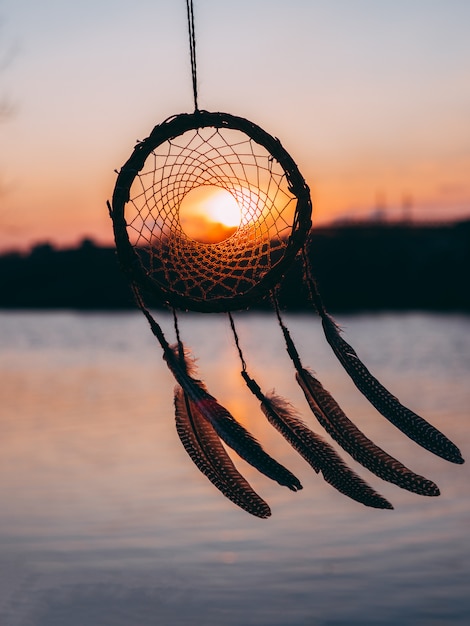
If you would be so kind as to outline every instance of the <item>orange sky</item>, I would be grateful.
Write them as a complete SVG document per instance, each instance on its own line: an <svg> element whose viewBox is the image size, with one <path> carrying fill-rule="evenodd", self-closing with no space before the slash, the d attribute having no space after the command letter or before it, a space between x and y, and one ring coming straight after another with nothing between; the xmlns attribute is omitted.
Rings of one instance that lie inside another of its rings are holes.
<svg viewBox="0 0 470 626"><path fill-rule="evenodd" d="M214 0L195 0L199 96L201 109L222 110L247 117L281 139L310 185L314 204L314 222L320 224L339 218L355 219L371 216L379 204L389 219L411 214L414 219L456 219L470 216L470 39L467 32L470 21L470 2L455 0L439 3L412 0L343 2L239 0L235 5ZM122 0L84 0L78 3L37 3L32 0L0 2L0 56L6 60L0 71L0 92L12 105L12 114L0 124L0 249L24 248L47 240L62 246L73 244L88 236L102 243L111 242L111 225L105 208L115 181L115 170L129 157L136 140L146 137L154 125L172 114L193 110L186 28L185 2L178 0L141 0L131 4Z"/></svg>

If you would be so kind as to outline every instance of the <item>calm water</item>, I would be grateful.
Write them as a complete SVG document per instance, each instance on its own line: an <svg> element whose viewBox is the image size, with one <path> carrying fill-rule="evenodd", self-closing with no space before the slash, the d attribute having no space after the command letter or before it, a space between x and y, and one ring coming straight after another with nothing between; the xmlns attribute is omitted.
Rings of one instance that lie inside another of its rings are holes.
<svg viewBox="0 0 470 626"><path fill-rule="evenodd" d="M357 424L375 441L413 469L437 482L443 494L438 498L424 498L398 489L359 469L360 473L396 506L394 511L370 510L342 496L322 481L265 421L254 400L240 381L238 360L224 317L187 315L181 319L182 335L194 350L202 376L210 389L263 443L266 448L300 477L305 489L295 494L269 481L241 461L235 462L270 505L274 515L268 520L256 520L230 503L198 472L182 448L174 430L172 400L174 382L161 360L161 353L140 314L4 313L0 315L0 447L0 625L5 626L220 626L302 626L356 624L445 625L470 623L470 318L465 316L389 315L339 318L347 337L372 370L404 402L428 418L458 444L469 464L454 466L417 447L386 422L364 401L332 356L315 317L290 317L286 319L306 365L310 365ZM266 390L273 388L291 399L314 429L321 433L296 384L276 323L269 315L239 315L239 333L249 370ZM163 325L171 337L171 318L162 316Z"/></svg>

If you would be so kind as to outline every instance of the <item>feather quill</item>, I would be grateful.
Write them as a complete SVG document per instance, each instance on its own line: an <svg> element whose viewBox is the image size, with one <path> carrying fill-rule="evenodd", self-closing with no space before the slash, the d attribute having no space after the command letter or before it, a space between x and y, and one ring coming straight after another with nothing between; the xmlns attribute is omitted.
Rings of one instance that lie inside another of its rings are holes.
<svg viewBox="0 0 470 626"><path fill-rule="evenodd" d="M185 449L199 470L231 501L252 515L265 519L272 514L267 503L257 494L246 480L238 471L226 451L212 425L204 418L190 400L181 387L177 386L175 390L175 416L177 433Z"/></svg>
<svg viewBox="0 0 470 626"><path fill-rule="evenodd" d="M439 489L433 482L413 472L366 437L344 413L332 396L308 370L302 369L296 373L296 378L306 397L308 404L319 422L338 444L357 461L379 477L400 487L421 495L434 496L439 496Z"/></svg>

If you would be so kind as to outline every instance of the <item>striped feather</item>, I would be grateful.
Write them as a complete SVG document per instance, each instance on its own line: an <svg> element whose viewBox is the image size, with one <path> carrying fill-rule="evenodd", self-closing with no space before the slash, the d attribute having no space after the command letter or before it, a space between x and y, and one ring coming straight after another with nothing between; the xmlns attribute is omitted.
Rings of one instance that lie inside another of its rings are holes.
<svg viewBox="0 0 470 626"><path fill-rule="evenodd" d="M320 310L324 332L327 340L339 360L357 387L379 412L411 439L429 451L451 462L459 464L465 463L459 450L445 435L421 417L401 404L370 372L360 359L352 347L341 337L339 329L331 317L324 310Z"/></svg>
<svg viewBox="0 0 470 626"><path fill-rule="evenodd" d="M307 282L311 299L321 318L325 336L334 353L359 390L381 414L411 439L429 451L453 463L462 464L464 460L457 446L452 442L441 432L415 413L400 403L370 372L360 359L352 347L341 337L339 328L331 316L327 313L316 285L306 247L302 251Z"/></svg>
<svg viewBox="0 0 470 626"><path fill-rule="evenodd" d="M228 455L212 425L204 419L179 385L175 390L175 412L177 433L185 449L197 467L226 497L246 511L253 515L264 519L270 516L271 512L267 503L253 490L251 486L238 471Z"/></svg>
<svg viewBox="0 0 470 626"><path fill-rule="evenodd" d="M193 404L201 414L213 427L221 439L241 457L263 474L294 491L302 489L301 483L292 473L266 453L258 442L245 428L234 419L232 415L211 396L208 394L203 400L193 401Z"/></svg>
<svg viewBox="0 0 470 626"><path fill-rule="evenodd" d="M317 418L319 422L338 444L358 462L382 479L395 484L414 493L430 496L439 496L439 488L431 481L414 473L367 438L347 417L331 395L311 373L305 369L301 369L295 376L303 391L312 411Z"/></svg>
<svg viewBox="0 0 470 626"><path fill-rule="evenodd" d="M309 429L298 416L294 408L286 399L272 393L267 396L265 396L261 404L261 409L268 420L282 435L303 458L309 463L316 473L320 472L321 468L318 462L318 457L317 448L325 443L321 437Z"/></svg>
<svg viewBox="0 0 470 626"><path fill-rule="evenodd" d="M233 417L215 398L208 393L203 383L188 374L188 369L194 374L194 366L186 362L188 358L181 359L172 349L170 354L165 353L165 357L179 384L195 408L212 426L220 438L241 457L263 474L282 485L287 487L294 492L302 488L300 481L286 468L273 459L262 447L254 437L241 425Z"/></svg>
<svg viewBox="0 0 470 626"><path fill-rule="evenodd" d="M272 394L268 397L264 396L261 407L268 420L289 442L317 472L321 472L325 480L340 492L349 497L367 506L384 509L393 509L392 505L383 497L374 490L361 478L354 471L349 468L331 446L318 435L309 429L305 425L297 415L293 407L283 398Z"/></svg>

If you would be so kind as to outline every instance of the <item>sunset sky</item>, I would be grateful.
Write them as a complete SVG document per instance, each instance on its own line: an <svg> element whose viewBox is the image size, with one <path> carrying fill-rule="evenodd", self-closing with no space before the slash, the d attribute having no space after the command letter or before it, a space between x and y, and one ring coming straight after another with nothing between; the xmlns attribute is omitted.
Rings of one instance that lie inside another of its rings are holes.
<svg viewBox="0 0 470 626"><path fill-rule="evenodd" d="M321 224L340 218L368 218L381 205L389 218L409 215L416 220L469 218L470 214L470 1L461 0L194 0L196 23L199 107L247 117L281 140L312 188L314 223ZM100 243L111 243L111 225L105 204L112 194L117 169L128 159L136 140L145 138L156 124L173 114L193 110L185 4L183 0L0 0L0 97L11 110L0 122L0 251L48 241L60 246L74 245L86 236Z"/></svg>

